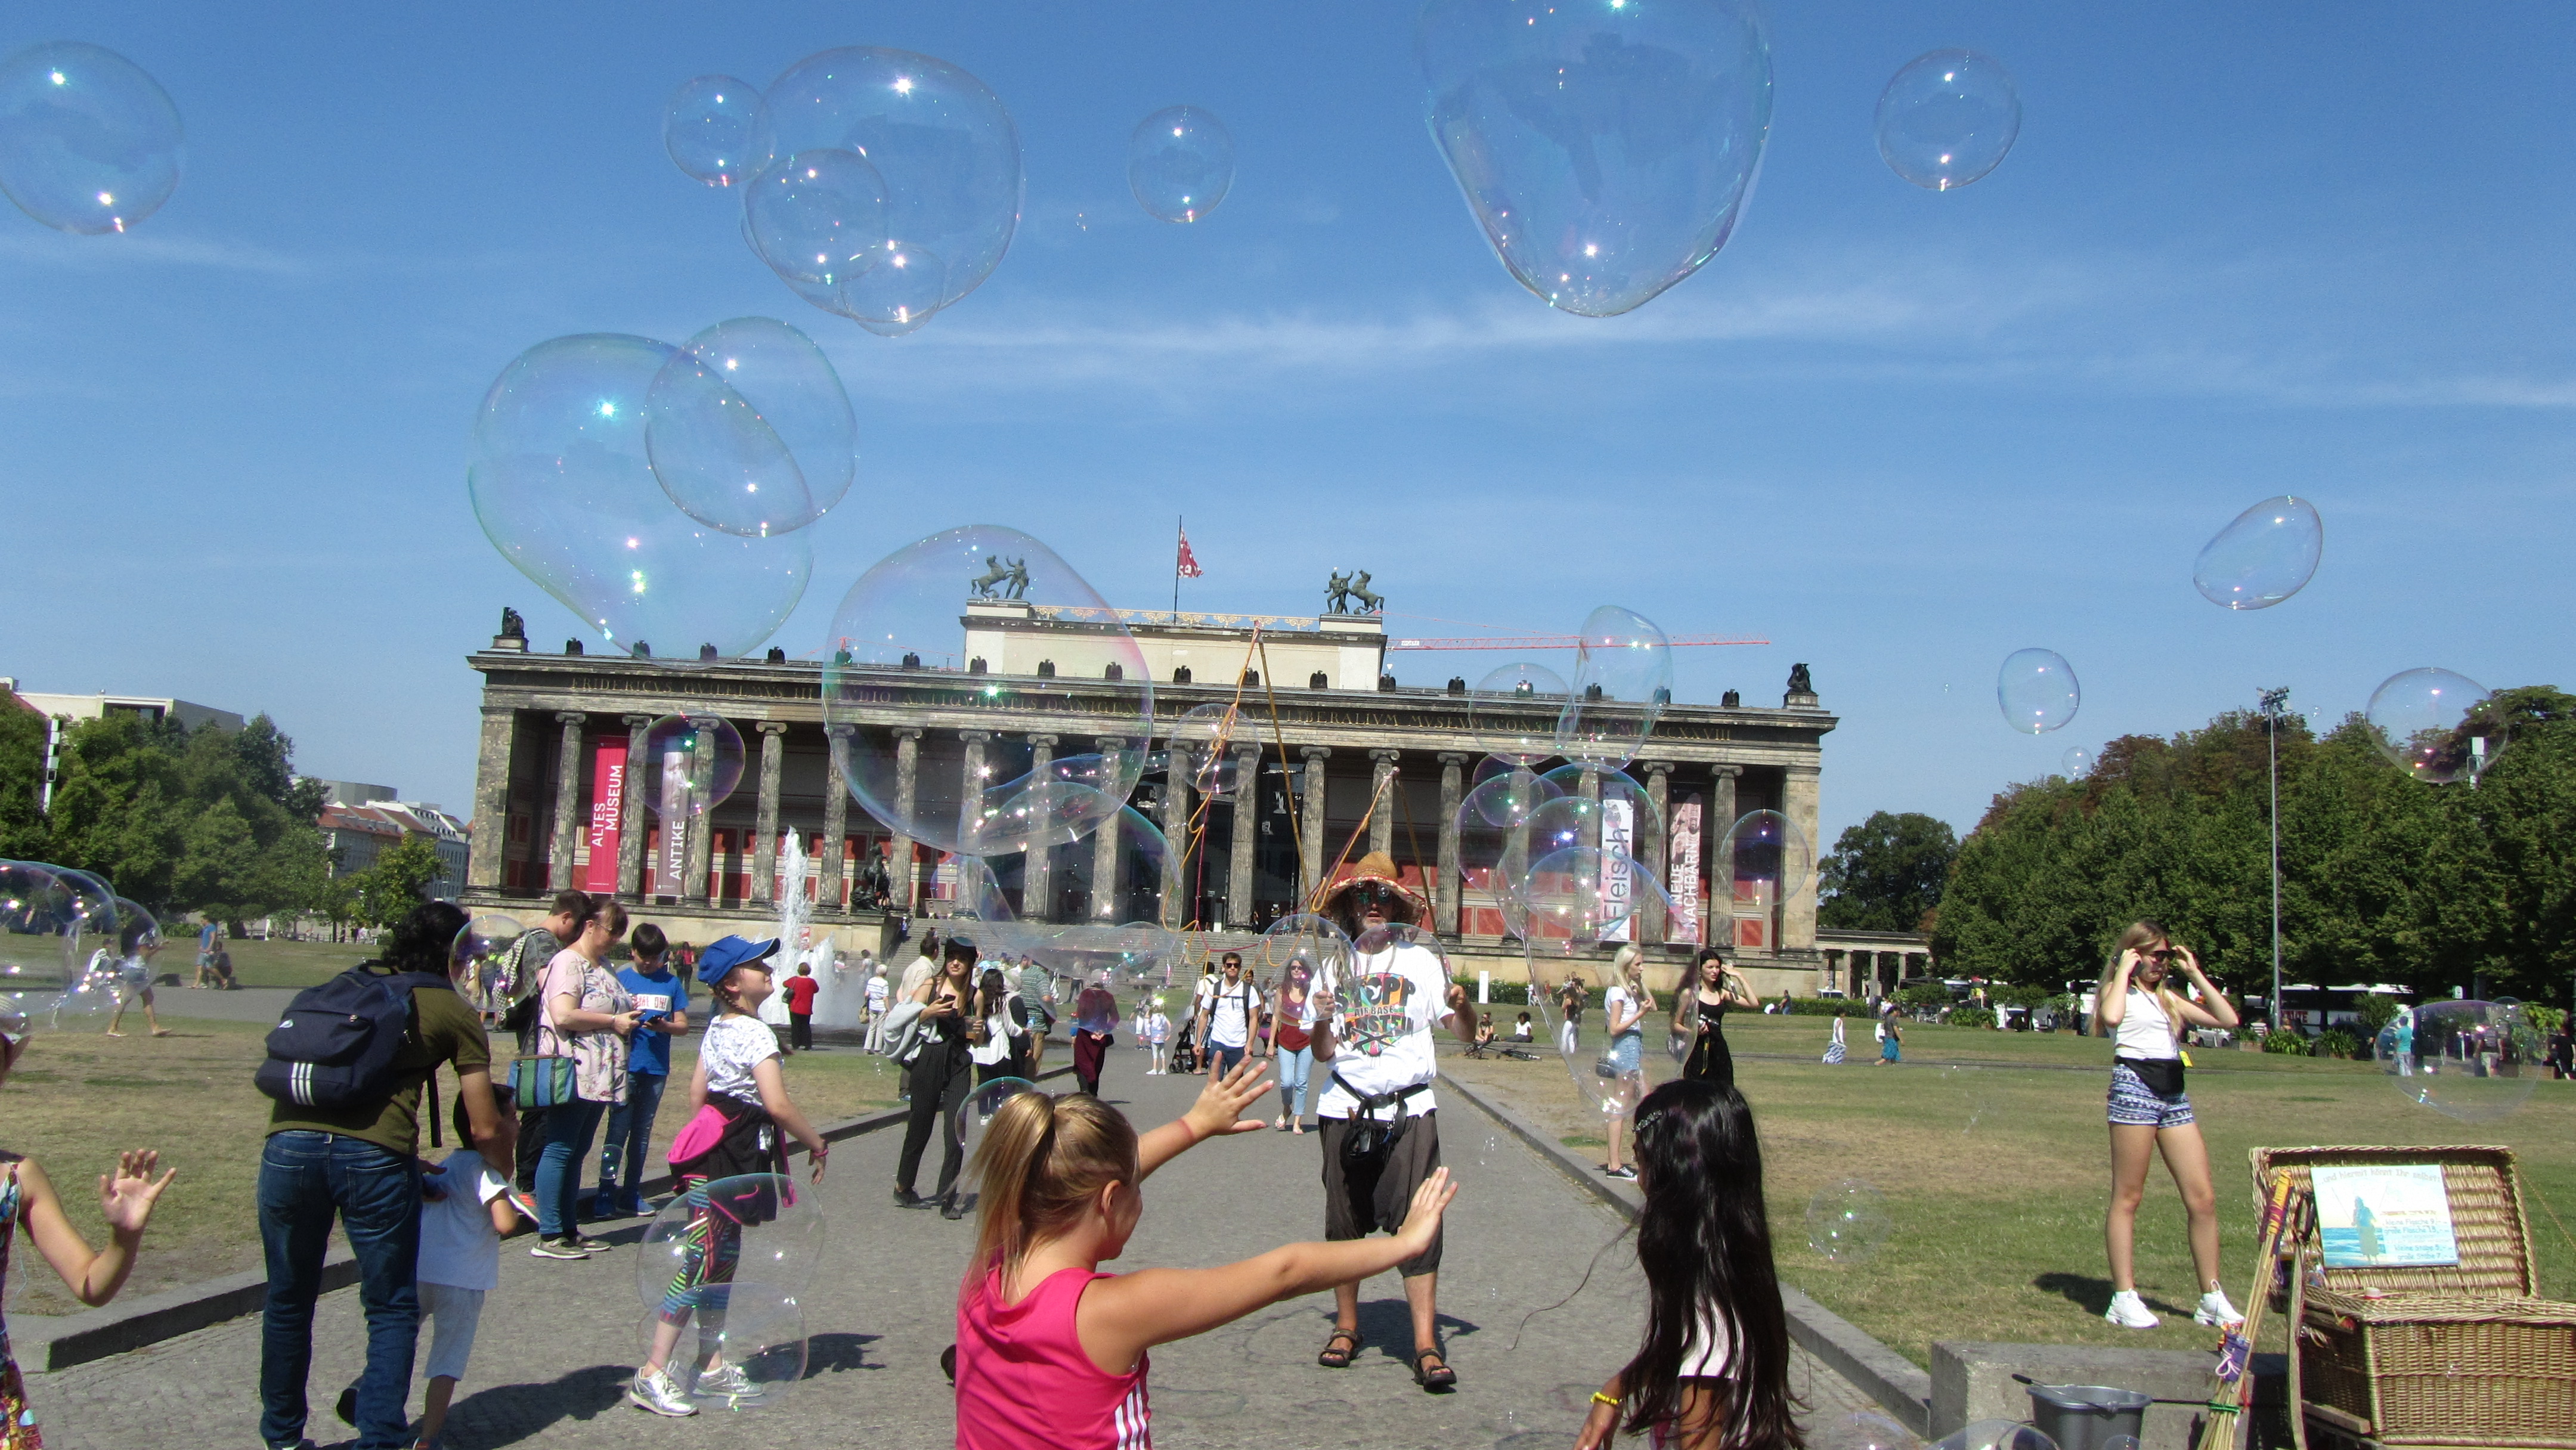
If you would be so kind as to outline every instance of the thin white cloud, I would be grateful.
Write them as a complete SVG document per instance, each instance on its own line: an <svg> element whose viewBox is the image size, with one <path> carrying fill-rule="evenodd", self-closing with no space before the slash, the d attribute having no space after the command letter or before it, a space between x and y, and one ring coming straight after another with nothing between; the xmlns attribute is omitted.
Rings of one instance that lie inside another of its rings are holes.
<svg viewBox="0 0 2576 1450"><path fill-rule="evenodd" d="M100 271L137 266L185 267L276 277L303 276L314 270L310 260L248 243L139 230L122 235L83 237L60 234L38 234L14 228L0 231L0 257L14 263L84 271Z"/></svg>

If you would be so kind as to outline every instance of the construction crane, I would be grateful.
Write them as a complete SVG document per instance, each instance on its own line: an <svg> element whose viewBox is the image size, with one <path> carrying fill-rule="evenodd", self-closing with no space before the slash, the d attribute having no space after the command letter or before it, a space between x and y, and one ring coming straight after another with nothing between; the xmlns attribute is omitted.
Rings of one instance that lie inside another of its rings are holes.
<svg viewBox="0 0 2576 1450"><path fill-rule="evenodd" d="M1574 649L1584 643L1583 636L1567 634L1523 636L1444 638L1401 638L1388 640L1384 648L1389 651L1405 650L1416 651L1510 650L1533 651ZM1767 638L1730 638L1711 636L1692 636L1667 639L1667 644L1674 647L1749 646L1771 644Z"/></svg>

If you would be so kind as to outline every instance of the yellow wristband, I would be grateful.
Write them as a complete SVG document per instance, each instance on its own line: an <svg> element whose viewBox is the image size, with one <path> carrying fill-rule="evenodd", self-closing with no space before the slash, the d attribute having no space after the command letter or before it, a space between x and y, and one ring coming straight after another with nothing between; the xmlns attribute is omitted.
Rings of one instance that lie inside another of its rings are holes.
<svg viewBox="0 0 2576 1450"><path fill-rule="evenodd" d="M1592 1402L1611 1406L1615 1408L1622 1402L1600 1391L1595 1391L1591 1396Z"/></svg>

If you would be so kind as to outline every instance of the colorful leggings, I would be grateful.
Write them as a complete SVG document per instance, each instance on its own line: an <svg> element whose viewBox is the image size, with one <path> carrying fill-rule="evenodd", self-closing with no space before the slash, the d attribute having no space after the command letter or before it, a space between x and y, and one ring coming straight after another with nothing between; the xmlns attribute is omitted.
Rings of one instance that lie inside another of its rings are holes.
<svg viewBox="0 0 2576 1450"><path fill-rule="evenodd" d="M682 1178L680 1187L692 1211L690 1224L680 1243L679 1265L658 1312L662 1323L685 1326L696 1313L702 1341L721 1332L724 1326L726 1302L739 1260L742 1230L740 1224L712 1209L706 1193L706 1178Z"/></svg>

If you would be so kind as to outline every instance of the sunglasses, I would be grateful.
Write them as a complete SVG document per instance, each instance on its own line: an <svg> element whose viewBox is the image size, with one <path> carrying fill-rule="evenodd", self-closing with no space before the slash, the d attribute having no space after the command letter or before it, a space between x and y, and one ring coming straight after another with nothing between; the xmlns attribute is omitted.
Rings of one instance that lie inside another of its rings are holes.
<svg viewBox="0 0 2576 1450"><path fill-rule="evenodd" d="M1391 904L1398 900L1400 895L1394 888L1378 883L1362 883L1351 888L1353 899L1360 904Z"/></svg>

